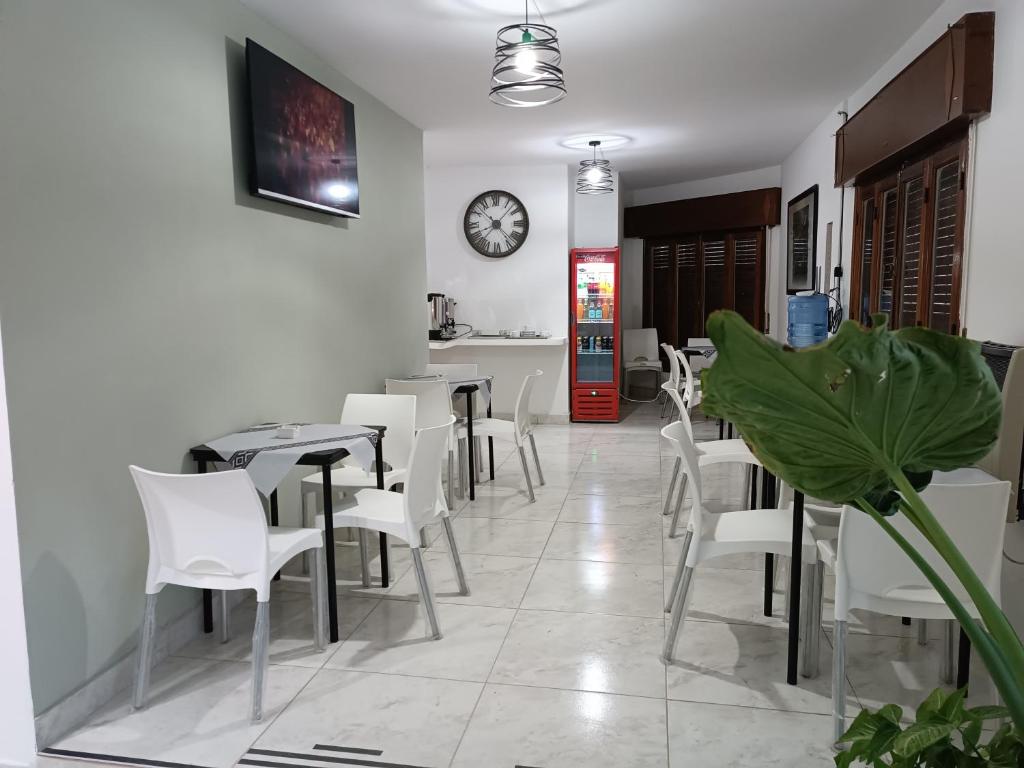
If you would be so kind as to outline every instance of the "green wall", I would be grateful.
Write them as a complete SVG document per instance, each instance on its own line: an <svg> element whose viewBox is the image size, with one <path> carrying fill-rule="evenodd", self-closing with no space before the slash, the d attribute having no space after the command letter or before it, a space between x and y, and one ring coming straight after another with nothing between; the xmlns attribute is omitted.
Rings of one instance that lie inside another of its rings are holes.
<svg viewBox="0 0 1024 768"><path fill-rule="evenodd" d="M422 134L411 125L235 0L0 0L0 301L34 706L41 713L132 651L142 610L147 547L144 520L126 468L130 462L165 471L192 471L185 452L193 444L263 419L335 421L347 391L381 391L382 379L422 365L426 358ZM355 103L363 219L343 220L249 197L246 186L243 45L249 35ZM196 606L195 593L166 589L160 612L166 621ZM285 490L291 515L298 495L294 474Z"/></svg>

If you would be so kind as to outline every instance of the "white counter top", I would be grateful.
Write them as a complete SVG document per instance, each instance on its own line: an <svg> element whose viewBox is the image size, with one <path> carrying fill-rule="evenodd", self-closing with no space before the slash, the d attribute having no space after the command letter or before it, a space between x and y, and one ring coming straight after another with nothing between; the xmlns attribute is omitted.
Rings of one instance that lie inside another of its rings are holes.
<svg viewBox="0 0 1024 768"><path fill-rule="evenodd" d="M430 350L443 350L463 346L502 347L516 347L565 346L568 337L532 338L514 338L466 336L444 341L428 341Z"/></svg>

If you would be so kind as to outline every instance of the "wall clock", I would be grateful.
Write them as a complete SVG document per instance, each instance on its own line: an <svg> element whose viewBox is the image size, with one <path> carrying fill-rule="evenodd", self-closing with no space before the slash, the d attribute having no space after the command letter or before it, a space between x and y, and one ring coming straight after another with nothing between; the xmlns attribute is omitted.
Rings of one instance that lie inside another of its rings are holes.
<svg viewBox="0 0 1024 768"><path fill-rule="evenodd" d="M521 201L509 192L500 190L490 190L477 196L467 208L464 218L464 233L470 245L481 255L494 258L507 257L519 249L526 240L529 230L529 218L526 210Z"/></svg>

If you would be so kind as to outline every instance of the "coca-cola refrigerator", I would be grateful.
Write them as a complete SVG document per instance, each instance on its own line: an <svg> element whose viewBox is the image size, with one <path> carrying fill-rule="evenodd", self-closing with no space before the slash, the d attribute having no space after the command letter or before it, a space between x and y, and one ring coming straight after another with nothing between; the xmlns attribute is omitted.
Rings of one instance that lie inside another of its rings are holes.
<svg viewBox="0 0 1024 768"><path fill-rule="evenodd" d="M619 420L619 365L621 341L619 312L620 302L620 248L573 248L570 253L570 282L569 291L571 364L570 369L570 407L572 421L614 422Z"/></svg>

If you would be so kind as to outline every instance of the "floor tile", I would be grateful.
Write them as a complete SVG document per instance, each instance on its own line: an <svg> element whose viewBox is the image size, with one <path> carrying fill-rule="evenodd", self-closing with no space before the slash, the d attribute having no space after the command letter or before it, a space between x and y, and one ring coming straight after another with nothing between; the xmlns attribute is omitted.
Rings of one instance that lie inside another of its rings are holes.
<svg viewBox="0 0 1024 768"><path fill-rule="evenodd" d="M520 610L512 625L488 682L539 686L665 698L665 672L658 655L664 638L664 619L654 619L547 611Z"/></svg>
<svg viewBox="0 0 1024 768"><path fill-rule="evenodd" d="M571 493L567 497L558 517L558 522L609 524L644 525L661 526L662 508L658 500L650 497L629 495L617 496L582 494Z"/></svg>
<svg viewBox="0 0 1024 768"><path fill-rule="evenodd" d="M485 681L516 612L510 609L448 604L438 605L437 612L442 638L436 641L428 637L425 618L418 602L383 599L358 628L325 663L325 668L346 669L480 682Z"/></svg>
<svg viewBox="0 0 1024 768"><path fill-rule="evenodd" d="M535 501L531 502L523 489L516 486L491 484L478 487L477 498L462 508L460 517L481 517L520 520L533 520L547 522L552 522L557 518L568 492L568 484L560 486L549 485L535 487Z"/></svg>
<svg viewBox="0 0 1024 768"><path fill-rule="evenodd" d="M462 514L453 523L457 543L462 554L484 554L523 557L539 557L543 551L554 523L525 520L494 519L478 517L468 517ZM446 544L442 538L435 547L440 551L446 550Z"/></svg>
<svg viewBox="0 0 1024 768"><path fill-rule="evenodd" d="M599 613L656 618L663 617L663 568L659 565L621 564L590 561L557 560L540 560L522 604L522 608L589 613Z"/></svg>
<svg viewBox="0 0 1024 768"><path fill-rule="evenodd" d="M453 768L486 768L521 765L550 768L667 768L665 701L614 695L488 684L485 689L452 764ZM712 760L703 765L716 765Z"/></svg>
<svg viewBox="0 0 1024 768"><path fill-rule="evenodd" d="M435 768L447 768L481 692L482 684L338 670L322 670L255 743L255 748L309 754L315 744L382 751L381 755L364 758L358 754L322 753L321 757L344 757ZM271 756L258 756L262 760L282 760Z"/></svg>
<svg viewBox="0 0 1024 768"><path fill-rule="evenodd" d="M646 564L657 564L662 562L661 530L648 525L602 525L560 522L555 525L543 554L546 559L591 560L610 562Z"/></svg>
<svg viewBox="0 0 1024 768"><path fill-rule="evenodd" d="M537 564L537 559L491 555L462 554L461 558L470 594L465 596L459 594L449 553L430 549L425 552L425 561L430 573L433 591L438 602L511 608L519 608ZM418 600L419 593L414 572L409 571L396 585L389 596L393 598Z"/></svg>
<svg viewBox="0 0 1024 768"><path fill-rule="evenodd" d="M617 496L624 496L629 495L659 499L663 497L660 485L660 477L658 473L640 475L635 473L627 475L619 475L608 473L596 473L590 474L580 473L576 477L569 488L569 492L576 495L585 494L591 494Z"/></svg>
<svg viewBox="0 0 1024 768"><path fill-rule="evenodd" d="M787 627L784 616L784 596L780 591L775 591L772 617L763 616L763 572L741 570L708 568L701 565L695 573L692 582L688 617L699 620L755 624L778 627ZM665 590L666 600L675 574L675 565L665 568Z"/></svg>

